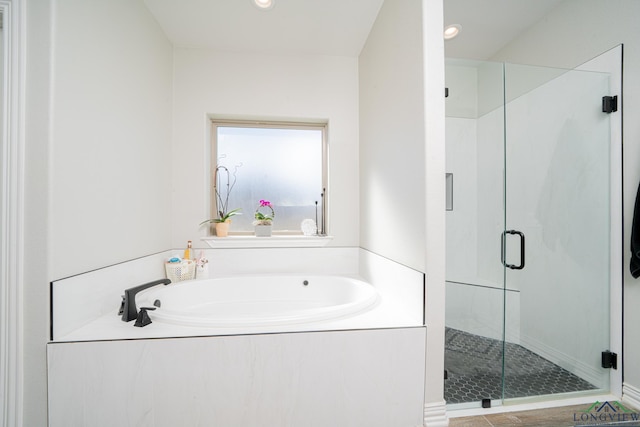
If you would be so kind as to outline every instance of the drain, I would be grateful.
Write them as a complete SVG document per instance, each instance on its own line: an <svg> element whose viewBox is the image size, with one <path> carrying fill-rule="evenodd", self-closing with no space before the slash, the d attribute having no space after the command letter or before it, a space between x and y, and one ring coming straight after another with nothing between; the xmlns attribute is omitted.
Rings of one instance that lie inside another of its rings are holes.
<svg viewBox="0 0 640 427"><path fill-rule="evenodd" d="M308 280L304 280L303 283L304 286L308 286L309 283Z"/></svg>

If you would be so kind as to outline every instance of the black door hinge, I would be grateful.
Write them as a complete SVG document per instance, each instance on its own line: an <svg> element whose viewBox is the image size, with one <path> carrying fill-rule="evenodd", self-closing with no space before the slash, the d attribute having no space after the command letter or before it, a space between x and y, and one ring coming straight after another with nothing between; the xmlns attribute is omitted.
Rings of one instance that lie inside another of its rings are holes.
<svg viewBox="0 0 640 427"><path fill-rule="evenodd" d="M617 96L603 96L602 99L602 112L609 113L615 112L618 111L618 104L617 100L618 100Z"/></svg>
<svg viewBox="0 0 640 427"><path fill-rule="evenodd" d="M617 354L608 350L602 352L602 368L610 369L609 368L617 369Z"/></svg>
<svg viewBox="0 0 640 427"><path fill-rule="evenodd" d="M449 96L449 88L447 87L445 87L445 98Z"/></svg>

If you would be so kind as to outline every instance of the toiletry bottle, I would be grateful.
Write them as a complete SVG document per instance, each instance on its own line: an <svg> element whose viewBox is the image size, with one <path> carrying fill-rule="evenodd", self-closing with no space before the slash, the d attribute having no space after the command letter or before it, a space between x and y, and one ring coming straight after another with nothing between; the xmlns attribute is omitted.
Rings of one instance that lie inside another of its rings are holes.
<svg viewBox="0 0 640 427"><path fill-rule="evenodd" d="M183 259L184 260L191 260L192 258L192 242L190 239L187 244L187 247L184 252Z"/></svg>

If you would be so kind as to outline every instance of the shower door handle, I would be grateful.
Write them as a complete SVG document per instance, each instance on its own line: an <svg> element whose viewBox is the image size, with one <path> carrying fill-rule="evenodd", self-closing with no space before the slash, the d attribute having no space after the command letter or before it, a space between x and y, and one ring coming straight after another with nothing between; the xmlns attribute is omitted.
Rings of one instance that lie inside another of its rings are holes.
<svg viewBox="0 0 640 427"><path fill-rule="evenodd" d="M524 268L525 264L525 236L522 232L515 230L504 230L501 235L501 261L504 266L511 269L520 270ZM506 263L506 234L514 234L520 236L520 265L508 264Z"/></svg>

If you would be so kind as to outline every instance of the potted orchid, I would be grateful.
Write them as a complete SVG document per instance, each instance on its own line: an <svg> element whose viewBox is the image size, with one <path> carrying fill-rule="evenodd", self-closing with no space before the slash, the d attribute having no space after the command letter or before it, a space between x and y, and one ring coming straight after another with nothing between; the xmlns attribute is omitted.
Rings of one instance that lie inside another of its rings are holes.
<svg viewBox="0 0 640 427"><path fill-rule="evenodd" d="M207 224L214 223L217 237L227 237L228 231L231 221L231 217L241 214L240 208L229 210L228 207L230 194L236 182L236 173L239 166L236 166L232 175L227 167L220 165L216 167L214 177L214 189L216 200L217 211L218 217L201 222L200 226ZM224 198L222 194L224 192Z"/></svg>
<svg viewBox="0 0 640 427"><path fill-rule="evenodd" d="M266 200L260 200L259 204L255 212L254 217L255 219L253 223L255 227L255 235L259 237L267 237L271 236L272 230L272 222L275 216L275 213L272 205L270 201Z"/></svg>

